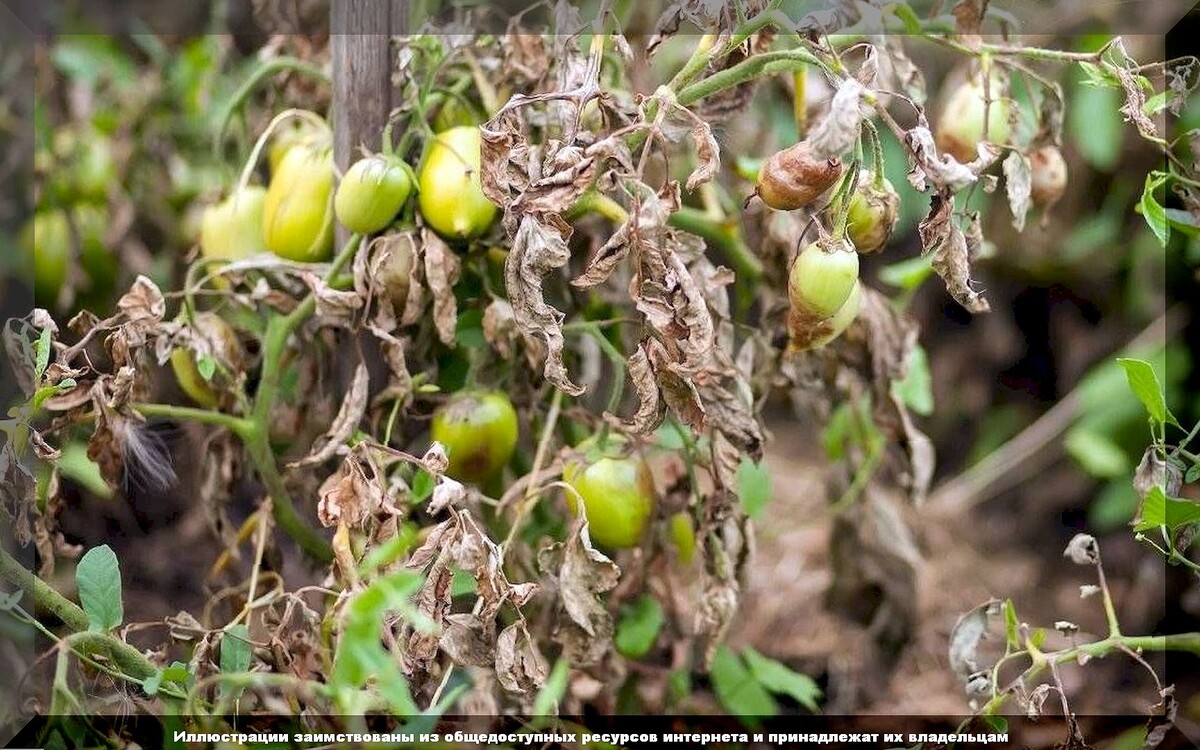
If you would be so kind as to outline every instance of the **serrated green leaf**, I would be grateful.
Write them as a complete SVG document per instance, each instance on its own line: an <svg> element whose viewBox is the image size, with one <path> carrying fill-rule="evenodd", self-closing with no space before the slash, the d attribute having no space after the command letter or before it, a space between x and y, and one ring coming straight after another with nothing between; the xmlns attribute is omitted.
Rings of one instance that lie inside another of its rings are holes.
<svg viewBox="0 0 1200 750"><path fill-rule="evenodd" d="M822 691L813 679L807 675L795 671L778 661L768 658L752 648L746 648L742 654L749 671L762 686L774 693L788 696L812 713L819 713L819 702L823 695Z"/></svg>
<svg viewBox="0 0 1200 750"><path fill-rule="evenodd" d="M1164 392L1153 368L1149 363L1143 360L1127 358L1117 359L1124 369L1129 387L1142 403L1153 421L1159 425L1165 424L1167 419L1167 410Z"/></svg>
<svg viewBox="0 0 1200 750"><path fill-rule="evenodd" d="M776 716L779 711L778 705L771 695L749 671L741 658L727 646L723 645L718 648L713 661L709 676L715 693L722 706L732 714L739 716L750 726L756 725L759 717Z"/></svg>
<svg viewBox="0 0 1200 750"><path fill-rule="evenodd" d="M1129 458L1123 450L1105 435L1082 426L1076 426L1069 431L1064 440L1064 446L1071 457L1079 463L1082 468L1095 478L1110 479L1128 474L1132 467Z"/></svg>
<svg viewBox="0 0 1200 750"><path fill-rule="evenodd" d="M91 548L79 561L75 576L81 604L89 620L89 629L95 632L107 632L121 624L123 618L122 587L118 560L114 551L107 545Z"/></svg>
<svg viewBox="0 0 1200 750"><path fill-rule="evenodd" d="M636 659L643 658L653 648L665 619L662 608L658 600L648 595L642 595L631 604L624 607L621 619L618 625L615 638L615 646L618 652L629 658Z"/></svg>
<svg viewBox="0 0 1200 750"><path fill-rule="evenodd" d="M771 498L771 480L765 464L755 462L748 458L743 458L739 466L737 481L739 498L744 510L750 518L758 518Z"/></svg>

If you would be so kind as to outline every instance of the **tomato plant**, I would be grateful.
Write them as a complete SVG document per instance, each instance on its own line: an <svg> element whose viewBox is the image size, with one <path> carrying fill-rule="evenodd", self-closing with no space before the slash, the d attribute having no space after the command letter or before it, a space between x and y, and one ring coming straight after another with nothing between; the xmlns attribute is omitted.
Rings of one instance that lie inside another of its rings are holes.
<svg viewBox="0 0 1200 750"><path fill-rule="evenodd" d="M948 633L977 572L1000 560L1041 561L1041 530L1104 519L1171 563L1162 575L1194 574L1199 464L1181 382L1124 353L1103 378L1072 384L1087 358L1157 343L1174 319L1149 308L1195 280L1197 220L1195 60L1154 61L1138 39L1029 37L995 4L840 4L830 13L770 0L757 3L675 3L660 14L635 3L561 4L513 17L503 33L483 33L497 9L458 3L446 34L326 28L328 3L288 4L289 33L279 33L272 3L222 5L235 29L252 17L267 37L56 34L34 56L34 203L15 264L34 268L39 308L4 326L16 383L0 424L1 512L44 581L0 550L0 617L54 650L53 680L29 685L30 701L59 717L127 704L222 733L232 717L293 710L357 732L357 716L396 730L433 732L442 714L538 715L534 734L615 712L701 717L724 709L750 724L789 714L913 708L896 685L951 686L935 705L959 705L992 722L1011 703L1030 716L1075 688L1057 670L1106 654L1153 668L1152 651L1200 652L1197 633L1136 637L1162 618L1119 624L1095 539L1072 542L1067 558L1094 567L1103 617L1097 636L1059 620L1058 636L1023 625L1079 591L1050 574L1003 601L972 610ZM136 618L124 616L119 563L141 571ZM1162 725L1187 711L1156 673ZM0 89L0 131L9 132L25 106ZM1039 471L1055 465L1055 497L1034 496ZM1109 658L1097 685L1135 685ZM73 588L58 592L55 565L77 572ZM975 647L999 613L1004 637ZM545 10L570 31L529 25ZM1073 347L1065 359L1050 345L1066 331ZM87 29L65 9L62 30ZM979 507L998 497L1015 513Z"/></svg>

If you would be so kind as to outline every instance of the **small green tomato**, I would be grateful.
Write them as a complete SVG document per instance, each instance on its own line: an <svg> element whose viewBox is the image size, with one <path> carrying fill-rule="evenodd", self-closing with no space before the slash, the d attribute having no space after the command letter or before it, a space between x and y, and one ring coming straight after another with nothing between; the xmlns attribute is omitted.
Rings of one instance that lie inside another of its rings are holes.
<svg viewBox="0 0 1200 750"><path fill-rule="evenodd" d="M936 141L938 148L964 163L974 161L978 156L978 146L985 141L1002 145L1007 144L1011 134L1010 118L1011 103L1005 94L1004 82L1000 76L992 75L986 93L982 76L976 74L971 79L952 90L937 122Z"/></svg>
<svg viewBox="0 0 1200 750"><path fill-rule="evenodd" d="M788 291L793 312L803 319L815 321L824 320L834 315L845 304L858 280L859 270L859 257L848 240L829 239L811 243L805 247L797 257L790 270Z"/></svg>
<svg viewBox="0 0 1200 750"><path fill-rule="evenodd" d="M465 392L456 394L434 413L431 431L432 439L445 447L449 461L446 475L463 482L478 484L493 478L507 465L516 447L519 431L517 414L509 398L501 392Z"/></svg>
<svg viewBox="0 0 1200 750"><path fill-rule="evenodd" d="M598 545L611 549L630 548L639 543L653 515L657 502L657 495L649 465L639 456L621 456L611 446L609 451L596 453L593 448L582 446L585 450L583 459L566 464L562 478L582 499L589 526L590 538ZM573 493L567 493L568 504L573 513L578 513L578 502Z"/></svg>
<svg viewBox="0 0 1200 750"><path fill-rule="evenodd" d="M223 201L205 208L201 217L199 239L201 254L206 258L233 261L269 252L263 237L263 217L267 191L262 186L248 186L240 191L236 190Z"/></svg>

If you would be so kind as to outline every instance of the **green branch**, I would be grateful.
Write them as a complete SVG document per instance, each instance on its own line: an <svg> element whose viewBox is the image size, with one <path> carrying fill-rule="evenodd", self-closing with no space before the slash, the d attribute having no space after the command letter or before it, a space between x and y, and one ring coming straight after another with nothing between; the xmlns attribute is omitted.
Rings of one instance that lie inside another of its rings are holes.
<svg viewBox="0 0 1200 750"><path fill-rule="evenodd" d="M107 656L124 672L137 678L145 678L155 673L158 668L133 646L109 634L88 632L90 625L87 615L80 607L62 595L27 569L5 550L0 549L0 577L14 585L32 599L37 608L50 612L74 632L68 642L72 649L84 654L102 654Z"/></svg>
<svg viewBox="0 0 1200 750"><path fill-rule="evenodd" d="M226 428L241 436L252 426L250 420L221 412L167 404L146 403L134 405L134 409L144 416L167 418Z"/></svg>

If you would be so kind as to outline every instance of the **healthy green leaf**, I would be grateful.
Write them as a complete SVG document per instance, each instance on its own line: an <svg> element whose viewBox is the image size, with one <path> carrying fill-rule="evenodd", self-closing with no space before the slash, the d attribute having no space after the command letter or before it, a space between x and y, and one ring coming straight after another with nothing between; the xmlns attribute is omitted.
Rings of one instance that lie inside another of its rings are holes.
<svg viewBox="0 0 1200 750"><path fill-rule="evenodd" d="M1200 522L1200 503L1188 500L1167 497L1161 487L1153 486L1147 493L1143 501L1139 518L1134 526L1134 530L1140 532L1164 526L1172 533L1181 527Z"/></svg>
<svg viewBox="0 0 1200 750"><path fill-rule="evenodd" d="M49 328L45 328L41 332L36 348L36 362L34 382L40 383L48 367L52 350L52 332Z"/></svg>
<svg viewBox="0 0 1200 750"><path fill-rule="evenodd" d="M61 455L54 463L63 476L78 484L88 492L106 500L112 496L112 490L101 475L99 468L87 455L87 450L85 445L79 442L69 442L61 450Z"/></svg>
<svg viewBox="0 0 1200 750"><path fill-rule="evenodd" d="M740 463L737 480L739 498L747 515L752 518L758 518L766 506L771 496L771 480L765 464L755 462L748 458L744 458Z"/></svg>
<svg viewBox="0 0 1200 750"><path fill-rule="evenodd" d="M1147 361L1135 359L1123 358L1118 360L1124 369L1129 387L1144 405L1152 420L1159 425L1165 424L1167 420L1167 410L1164 392L1153 368Z"/></svg>
<svg viewBox="0 0 1200 750"><path fill-rule="evenodd" d="M741 658L727 646L723 645L716 652L710 672L710 679L718 699L730 713L743 717L747 724L753 726L757 724L756 718L778 715L778 705L771 695L749 671Z"/></svg>
<svg viewBox="0 0 1200 750"><path fill-rule="evenodd" d="M1002 606L1004 616L1006 633L1006 646L1009 653L1015 652L1020 650L1019 627L1018 619L1014 604L1010 599L1006 599Z"/></svg>
<svg viewBox="0 0 1200 750"><path fill-rule="evenodd" d="M206 355L202 355L196 359L197 367L197 371L204 381L211 381L215 375L217 366L217 362L213 357Z"/></svg>
<svg viewBox="0 0 1200 750"><path fill-rule="evenodd" d="M768 658L750 647L743 650L743 657L750 672L761 685L774 693L788 696L812 713L819 713L819 702L823 695L821 689L811 677L793 670L778 661Z"/></svg>
<svg viewBox="0 0 1200 750"><path fill-rule="evenodd" d="M80 560L76 569L76 583L82 607L88 617L90 629L95 632L107 632L120 624L123 618L122 587L118 559L113 550L107 545L91 548Z"/></svg>
<svg viewBox="0 0 1200 750"><path fill-rule="evenodd" d="M435 486L436 482L433 476L423 469L418 469L411 484L412 505L418 505L430 497Z"/></svg>
<svg viewBox="0 0 1200 750"><path fill-rule="evenodd" d="M917 289L931 275L933 271L930 261L924 256L918 256L913 258L894 263L881 267L878 272L878 278L882 282L905 291L911 291Z"/></svg>
<svg viewBox="0 0 1200 750"><path fill-rule="evenodd" d="M1161 244L1165 245L1169 235L1169 225L1164 207L1159 203L1154 194L1166 181L1170 175L1164 172L1154 171L1147 175L1142 195L1139 204L1140 210L1147 223Z"/></svg>
<svg viewBox="0 0 1200 750"><path fill-rule="evenodd" d="M628 658L639 659L645 656L653 648L665 619L661 606L658 600L648 595L643 595L630 604L623 608L623 614L616 631L615 644L617 651Z"/></svg>

